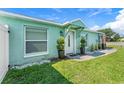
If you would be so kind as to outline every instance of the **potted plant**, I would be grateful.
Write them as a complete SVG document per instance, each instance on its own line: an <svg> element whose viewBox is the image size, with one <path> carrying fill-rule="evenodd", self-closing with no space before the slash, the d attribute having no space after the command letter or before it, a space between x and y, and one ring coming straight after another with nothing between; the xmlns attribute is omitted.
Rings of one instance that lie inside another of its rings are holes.
<svg viewBox="0 0 124 93"><path fill-rule="evenodd" d="M98 44L95 44L95 50L98 50Z"/></svg>
<svg viewBox="0 0 124 93"><path fill-rule="evenodd" d="M64 37L60 36L62 37L59 37L58 41L57 39L57 44L58 56L61 60L62 59L65 57L64 52Z"/></svg>
<svg viewBox="0 0 124 93"><path fill-rule="evenodd" d="M80 54L85 54L85 46L86 42L84 38L85 37L81 37L80 44Z"/></svg>
<svg viewBox="0 0 124 93"><path fill-rule="evenodd" d="M106 44L102 43L102 49L106 49Z"/></svg>
<svg viewBox="0 0 124 93"><path fill-rule="evenodd" d="M101 45L102 44L98 43L98 49L101 49Z"/></svg>
<svg viewBox="0 0 124 93"><path fill-rule="evenodd" d="M95 48L93 44L92 44L90 49L92 53L95 49Z"/></svg>

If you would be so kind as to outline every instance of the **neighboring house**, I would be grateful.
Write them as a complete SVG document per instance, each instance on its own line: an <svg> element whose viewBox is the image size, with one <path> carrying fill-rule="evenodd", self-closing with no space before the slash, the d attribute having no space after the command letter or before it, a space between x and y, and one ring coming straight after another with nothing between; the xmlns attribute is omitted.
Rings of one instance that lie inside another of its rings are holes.
<svg viewBox="0 0 124 93"><path fill-rule="evenodd" d="M80 53L80 40L81 36L84 36L87 42L86 45L86 51L90 51L90 48L92 44L94 44L103 43L102 36L104 36L104 34L100 32L94 32L89 30L80 19L77 19L67 23L62 24L51 21L33 18L26 16L21 15L7 12L3 11L0 11L0 24L7 25L8 25L9 29L9 64L12 65L20 65L35 62L42 62L42 60L51 58L55 58L58 57L58 51L57 53L56 43L57 39L61 36L64 36L65 38L65 55L70 54L75 54Z"/></svg>

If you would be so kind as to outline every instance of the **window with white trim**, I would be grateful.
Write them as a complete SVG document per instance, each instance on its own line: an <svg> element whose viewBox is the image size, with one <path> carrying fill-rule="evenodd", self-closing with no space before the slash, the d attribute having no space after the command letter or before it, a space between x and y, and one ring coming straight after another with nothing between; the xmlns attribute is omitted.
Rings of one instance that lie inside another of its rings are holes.
<svg viewBox="0 0 124 93"><path fill-rule="evenodd" d="M36 27L30 26L26 26L25 29L26 30L25 33L25 40L26 38L25 43L25 53L27 54L38 53L47 52L47 41L48 43L47 38L47 29L46 28Z"/></svg>

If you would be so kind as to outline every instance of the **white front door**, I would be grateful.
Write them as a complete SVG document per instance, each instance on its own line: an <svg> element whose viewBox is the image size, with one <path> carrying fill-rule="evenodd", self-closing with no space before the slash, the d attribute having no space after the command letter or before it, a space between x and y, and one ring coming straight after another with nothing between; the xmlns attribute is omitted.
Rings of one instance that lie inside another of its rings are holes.
<svg viewBox="0 0 124 93"><path fill-rule="evenodd" d="M68 32L67 36L65 38L65 52L66 54L73 53L74 53L74 32Z"/></svg>

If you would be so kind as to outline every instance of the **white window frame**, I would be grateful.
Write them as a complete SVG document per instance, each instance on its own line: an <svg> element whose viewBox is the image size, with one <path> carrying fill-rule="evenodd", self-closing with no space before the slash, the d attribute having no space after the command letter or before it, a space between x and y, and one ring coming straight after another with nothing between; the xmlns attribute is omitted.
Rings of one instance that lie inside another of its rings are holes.
<svg viewBox="0 0 124 93"><path fill-rule="evenodd" d="M43 55L47 55L48 53L48 30L46 31L47 35L47 40L26 40L26 27L38 27L36 26L25 25L23 26L24 28L24 58L31 57L39 56ZM30 53L26 53L26 41L47 41L47 51L43 52Z"/></svg>

